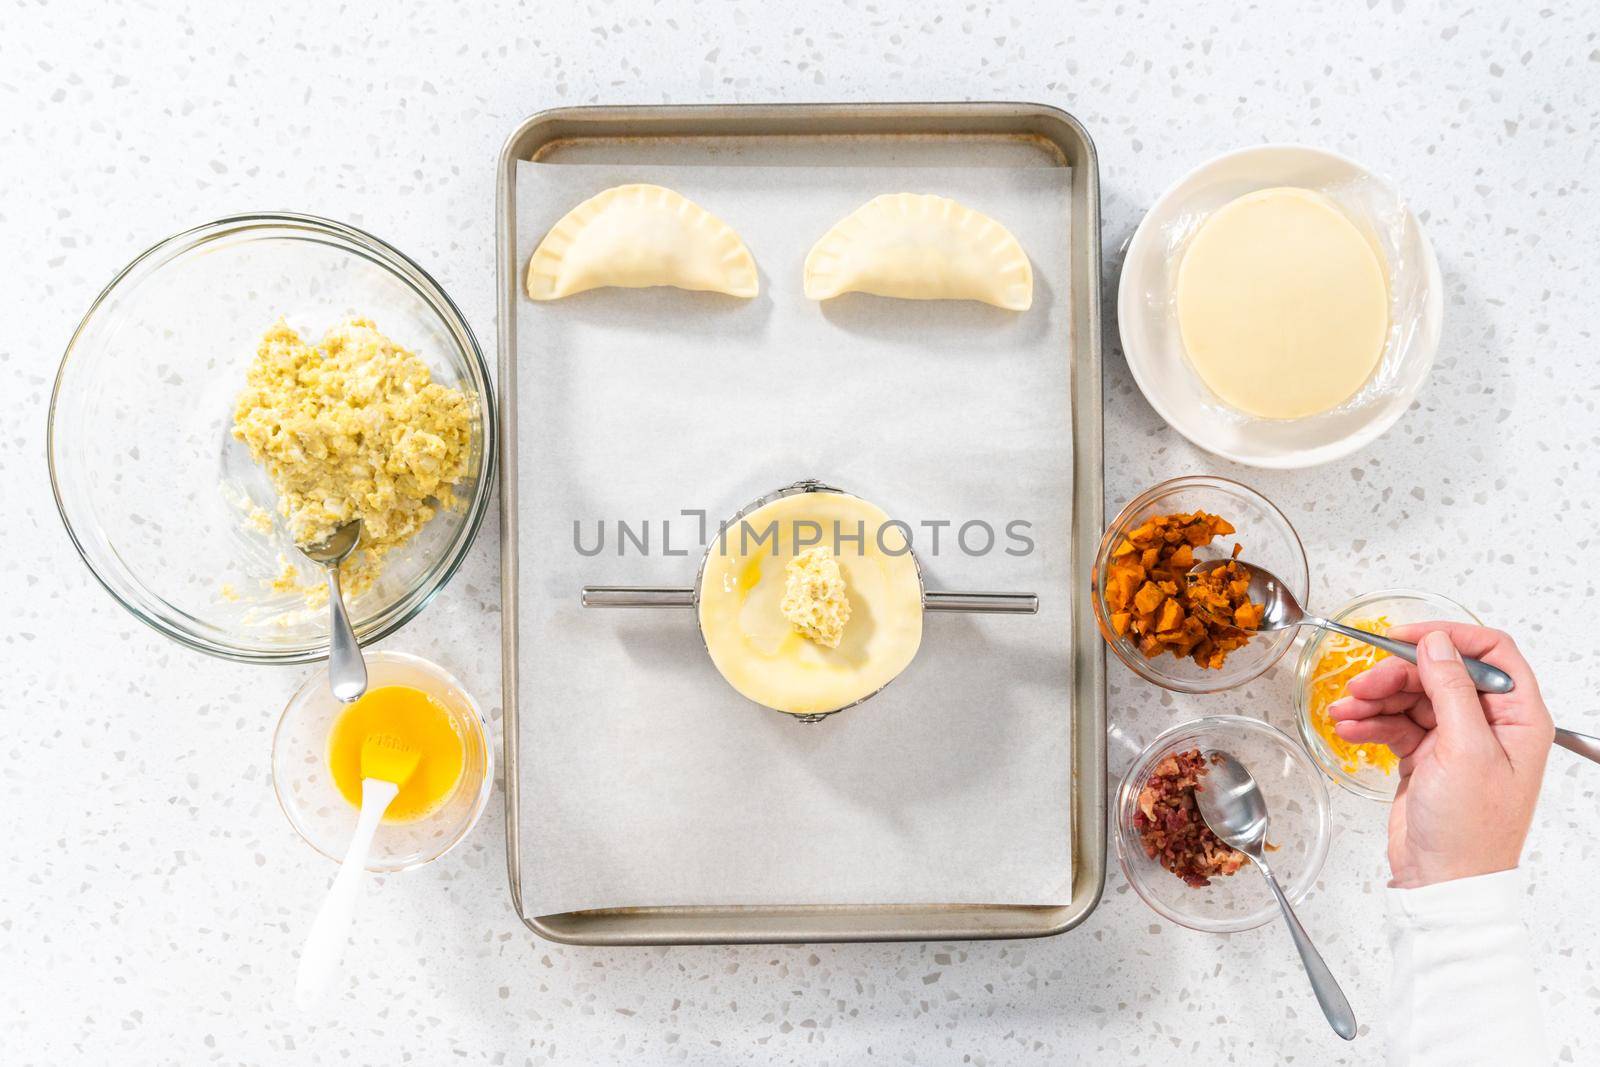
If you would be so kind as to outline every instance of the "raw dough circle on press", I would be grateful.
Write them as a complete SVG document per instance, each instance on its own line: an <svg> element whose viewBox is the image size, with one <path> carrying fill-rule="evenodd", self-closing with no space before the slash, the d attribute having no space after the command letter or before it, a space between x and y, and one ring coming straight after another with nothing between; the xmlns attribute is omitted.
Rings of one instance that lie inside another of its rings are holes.
<svg viewBox="0 0 1600 1067"><path fill-rule="evenodd" d="M724 678L745 697L767 707L792 714L818 714L837 710L870 696L900 674L916 655L923 632L922 587L917 565L902 530L876 505L843 492L818 491L795 493L773 500L729 524L709 548L700 588L699 620L710 658ZM831 649L805 638L779 608L785 593L787 563L797 555L801 538L833 549L843 575L851 609L838 646Z"/></svg>

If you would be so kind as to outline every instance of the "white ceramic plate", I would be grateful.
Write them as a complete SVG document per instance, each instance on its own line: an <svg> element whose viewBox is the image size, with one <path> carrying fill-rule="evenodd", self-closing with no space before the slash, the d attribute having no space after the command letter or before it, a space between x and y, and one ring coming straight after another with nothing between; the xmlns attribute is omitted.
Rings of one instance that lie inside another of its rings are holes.
<svg viewBox="0 0 1600 1067"><path fill-rule="evenodd" d="M1168 189L1145 216L1126 250L1118 293L1119 330L1127 364L1149 403L1173 428L1204 450L1252 466L1285 469L1309 467L1342 458L1376 439L1402 416L1425 381L1438 347L1442 314L1442 288L1436 256L1418 221L1389 183L1352 160L1326 150L1294 145L1266 145L1231 152L1203 164ZM1262 420L1228 409L1202 382L1186 358L1170 299L1177 257L1174 245L1206 214L1248 192L1278 186L1297 186L1326 192L1353 189L1390 223L1375 240L1386 257L1393 291L1404 294L1412 314L1395 317L1407 327L1394 332L1374 381L1353 403L1327 413L1295 420Z"/></svg>

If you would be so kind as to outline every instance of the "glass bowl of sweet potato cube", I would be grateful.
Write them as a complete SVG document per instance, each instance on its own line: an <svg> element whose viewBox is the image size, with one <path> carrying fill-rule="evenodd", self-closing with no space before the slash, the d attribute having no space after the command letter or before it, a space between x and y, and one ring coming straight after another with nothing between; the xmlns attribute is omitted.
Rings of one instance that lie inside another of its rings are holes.
<svg viewBox="0 0 1600 1067"><path fill-rule="evenodd" d="M1277 662L1294 642L1296 631L1258 632L1262 605L1252 600L1243 570L1225 565L1194 574L1197 563L1238 558L1265 568L1277 575L1303 604L1309 591L1308 565L1300 539L1285 515L1260 493L1238 482L1215 476L1197 475L1173 479L1150 488L1130 501L1110 524L1100 543L1092 579L1092 602L1101 633L1119 659L1144 679L1177 692L1206 693L1231 689L1260 676Z"/></svg>

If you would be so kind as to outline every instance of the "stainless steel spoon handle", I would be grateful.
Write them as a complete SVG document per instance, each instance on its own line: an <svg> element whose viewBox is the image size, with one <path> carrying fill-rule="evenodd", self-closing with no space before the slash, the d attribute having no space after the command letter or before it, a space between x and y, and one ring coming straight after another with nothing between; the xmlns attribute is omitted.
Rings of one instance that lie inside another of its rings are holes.
<svg viewBox="0 0 1600 1067"><path fill-rule="evenodd" d="M924 591L923 602L925 611L1006 614L1037 614L1039 604L1037 595L1029 593L1019 593Z"/></svg>
<svg viewBox="0 0 1600 1067"><path fill-rule="evenodd" d="M1600 738L1556 727L1554 740L1555 744L1592 761L1600 763Z"/></svg>
<svg viewBox="0 0 1600 1067"><path fill-rule="evenodd" d="M587 586L582 589L581 604L587 608L685 608L694 606L694 590L689 588L635 586ZM924 593L925 611L1008 614L1037 614L1039 597L1030 593L974 593L931 591Z"/></svg>
<svg viewBox="0 0 1600 1067"><path fill-rule="evenodd" d="M342 595L339 566L335 564L326 568L328 582L331 614L330 631L329 677L331 689L336 698L346 703L353 702L364 694L368 685L367 672L359 645L348 618Z"/></svg>
<svg viewBox="0 0 1600 1067"><path fill-rule="evenodd" d="M1332 621L1307 615L1302 621L1302 625L1312 625L1331 630L1351 638L1382 649L1412 664L1417 664L1417 645L1373 633ZM1464 666L1479 692L1493 694L1508 694L1514 689L1514 681L1503 671L1478 659L1463 657Z"/></svg>
<svg viewBox="0 0 1600 1067"><path fill-rule="evenodd" d="M630 586L584 586L581 595L581 603L584 608L605 607L640 608L689 608L695 605L693 588Z"/></svg>
<svg viewBox="0 0 1600 1067"><path fill-rule="evenodd" d="M1304 929L1277 880L1265 863L1255 860L1256 865L1263 875L1279 905L1286 925L1306 971L1314 994L1330 1025L1336 1034L1347 1041L1356 1037L1357 1022L1352 1009L1341 988Z"/></svg>

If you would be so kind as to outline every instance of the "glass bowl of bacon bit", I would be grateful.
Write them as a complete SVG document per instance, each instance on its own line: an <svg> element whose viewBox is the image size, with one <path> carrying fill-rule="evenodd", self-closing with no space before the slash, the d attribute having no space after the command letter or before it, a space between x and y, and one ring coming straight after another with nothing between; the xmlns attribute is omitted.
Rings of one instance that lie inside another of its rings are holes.
<svg viewBox="0 0 1600 1067"><path fill-rule="evenodd" d="M1100 542L1092 579L1092 602L1101 633L1118 658L1143 679L1185 694L1219 692L1252 680L1271 668L1295 641L1294 629L1257 634L1261 606L1247 599L1248 579L1227 567L1209 571L1201 581L1187 573L1197 563L1236 556L1277 574L1303 604L1309 592L1309 573L1303 545L1287 517L1265 497L1243 484L1215 476L1187 476L1161 483L1134 498L1111 523Z"/></svg>
<svg viewBox="0 0 1600 1067"><path fill-rule="evenodd" d="M1248 860L1219 841L1205 825L1194 802L1194 790L1204 788L1210 754L1226 750L1246 766L1264 794L1271 823L1267 837L1268 861L1290 899L1297 904L1309 892L1325 863L1331 832L1329 798L1323 775L1291 737L1262 721L1240 716L1215 716L1184 723L1160 735L1138 756L1122 780L1115 802L1116 846L1121 867L1131 887L1151 908L1179 925L1206 932L1235 932L1254 928L1278 918L1278 908L1260 877L1247 869Z"/></svg>

